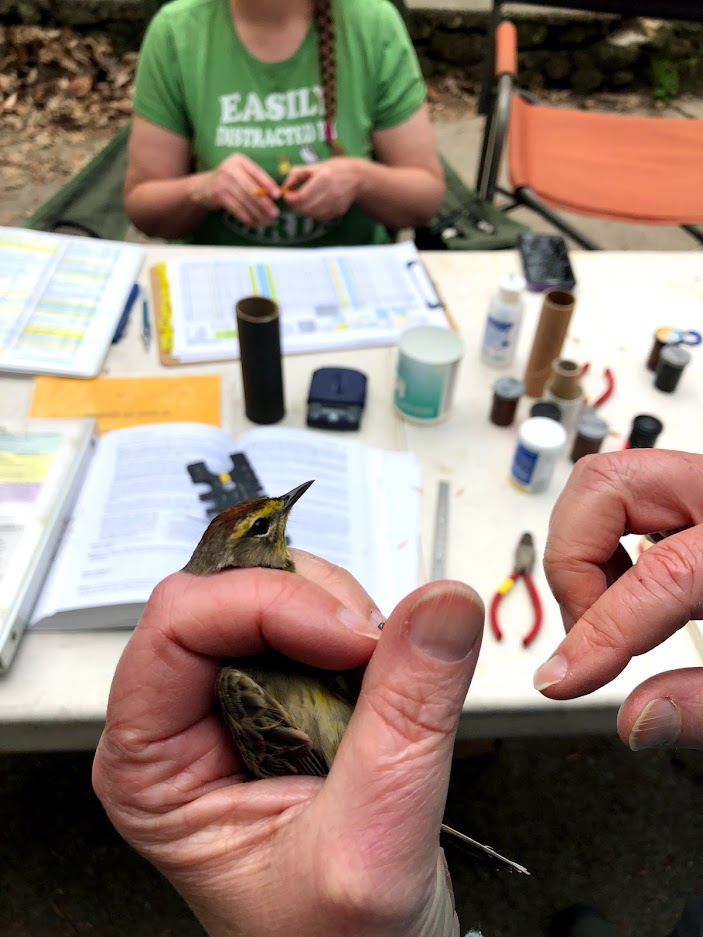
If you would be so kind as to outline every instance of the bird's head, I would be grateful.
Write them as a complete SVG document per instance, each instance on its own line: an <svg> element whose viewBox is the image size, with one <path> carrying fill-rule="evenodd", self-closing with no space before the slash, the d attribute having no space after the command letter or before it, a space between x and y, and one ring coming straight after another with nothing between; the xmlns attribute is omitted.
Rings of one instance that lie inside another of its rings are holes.
<svg viewBox="0 0 703 937"><path fill-rule="evenodd" d="M241 568L262 567L294 571L294 564L287 547L285 532L290 509L312 484L312 479L278 498L262 497L237 504L225 510L212 520L183 571L201 575L228 568Z"/></svg>

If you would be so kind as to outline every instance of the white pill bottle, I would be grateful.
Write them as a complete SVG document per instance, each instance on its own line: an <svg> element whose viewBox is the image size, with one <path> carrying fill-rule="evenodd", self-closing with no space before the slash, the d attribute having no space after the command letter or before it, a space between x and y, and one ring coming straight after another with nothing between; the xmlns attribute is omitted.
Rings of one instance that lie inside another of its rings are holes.
<svg viewBox="0 0 703 937"><path fill-rule="evenodd" d="M490 303L485 323L480 355L483 362L491 367L501 368L510 366L514 359L524 308L523 294L525 287L525 279L517 273L505 274L499 281L497 292Z"/></svg>
<svg viewBox="0 0 703 937"><path fill-rule="evenodd" d="M548 486L559 458L564 449L567 439L567 432L560 423L547 417L531 417L523 422L518 433L518 439L511 467L511 481L524 492L537 493L544 491Z"/></svg>

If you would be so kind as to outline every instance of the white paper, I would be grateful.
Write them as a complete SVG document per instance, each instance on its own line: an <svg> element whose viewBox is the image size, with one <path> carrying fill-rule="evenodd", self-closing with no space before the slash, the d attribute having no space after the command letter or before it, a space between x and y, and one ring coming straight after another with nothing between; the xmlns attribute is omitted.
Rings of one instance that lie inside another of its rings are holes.
<svg viewBox="0 0 703 937"><path fill-rule="evenodd" d="M180 361L228 359L239 357L235 305L243 296L260 295L273 299L281 309L281 340L284 354L395 343L402 330L417 325L449 326L432 284L422 266L415 245L410 241L387 246L289 250L263 253L255 260L239 256L184 257L167 261L166 268L172 314L173 354Z"/></svg>

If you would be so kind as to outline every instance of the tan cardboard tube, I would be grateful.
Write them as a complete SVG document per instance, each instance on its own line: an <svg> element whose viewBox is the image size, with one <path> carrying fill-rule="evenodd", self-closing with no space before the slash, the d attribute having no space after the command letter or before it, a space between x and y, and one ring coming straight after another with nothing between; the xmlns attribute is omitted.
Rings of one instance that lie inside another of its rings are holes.
<svg viewBox="0 0 703 937"><path fill-rule="evenodd" d="M549 388L551 395L557 399L570 401L583 396L583 391L579 382L580 366L577 362L567 359L558 359L552 363L552 373Z"/></svg>
<svg viewBox="0 0 703 937"><path fill-rule="evenodd" d="M575 296L568 290L553 290L546 293L524 377L525 393L532 397L541 397L546 384L552 373L552 362L559 357L568 328L575 304Z"/></svg>

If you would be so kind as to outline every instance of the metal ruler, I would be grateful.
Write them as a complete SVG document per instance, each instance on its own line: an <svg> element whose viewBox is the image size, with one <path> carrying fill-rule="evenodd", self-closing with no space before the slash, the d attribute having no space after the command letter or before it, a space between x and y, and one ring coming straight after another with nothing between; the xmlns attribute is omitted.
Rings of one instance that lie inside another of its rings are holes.
<svg viewBox="0 0 703 937"><path fill-rule="evenodd" d="M435 518L435 523L431 575L431 580L445 579L446 573L448 543L449 503L450 486L448 481L439 481Z"/></svg>

